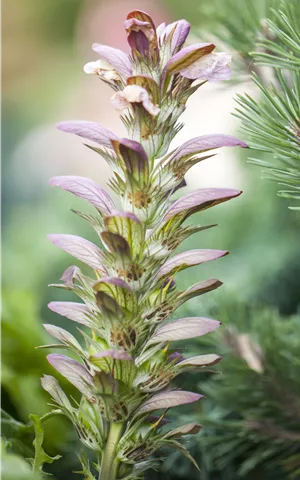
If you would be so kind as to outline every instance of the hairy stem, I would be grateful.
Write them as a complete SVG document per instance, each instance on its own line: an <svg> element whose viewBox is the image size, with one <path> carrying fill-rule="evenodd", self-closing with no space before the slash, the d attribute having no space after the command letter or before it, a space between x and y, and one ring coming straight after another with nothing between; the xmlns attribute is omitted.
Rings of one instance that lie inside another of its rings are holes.
<svg viewBox="0 0 300 480"><path fill-rule="evenodd" d="M113 423L111 424L102 460L101 468L99 476L99 480L116 480L119 462L116 458L116 452L118 443L122 433L123 427L123 423Z"/></svg>

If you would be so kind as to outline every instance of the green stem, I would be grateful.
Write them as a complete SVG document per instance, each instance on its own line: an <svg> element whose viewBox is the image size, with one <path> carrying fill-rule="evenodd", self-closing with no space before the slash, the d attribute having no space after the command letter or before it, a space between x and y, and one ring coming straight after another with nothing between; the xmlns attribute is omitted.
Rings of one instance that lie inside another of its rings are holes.
<svg viewBox="0 0 300 480"><path fill-rule="evenodd" d="M121 436L123 427L123 423L111 423L107 441L102 460L101 469L99 476L99 480L116 480L117 476L117 472L119 464L119 462L116 457L116 452L118 443Z"/></svg>

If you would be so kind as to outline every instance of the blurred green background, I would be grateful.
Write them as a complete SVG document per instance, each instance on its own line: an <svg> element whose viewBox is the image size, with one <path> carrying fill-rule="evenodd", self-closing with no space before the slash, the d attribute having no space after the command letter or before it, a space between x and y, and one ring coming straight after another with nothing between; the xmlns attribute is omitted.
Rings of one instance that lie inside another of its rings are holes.
<svg viewBox="0 0 300 480"><path fill-rule="evenodd" d="M152 13L156 23L184 17L192 23L194 40L221 35L227 23L221 19L232 18L236 42L229 44L235 58L234 83L204 87L190 102L184 117L187 126L177 141L204 133L238 133L238 123L231 118L236 91L258 95L248 78L251 63L244 55L250 48L268 2L251 0L159 0L2 0L2 6L2 299L2 408L17 421L13 425L4 419L3 433L6 440L4 477L8 479L30 478L25 465L24 476L19 473L11 472L9 465L16 465L15 454L27 458L32 455L32 432L21 424L28 423L30 413L43 414L49 411L48 397L40 387L40 375L52 372L45 359L45 352L34 348L48 341L41 323L73 326L46 309L49 301L65 298L64 294L46 286L57 281L72 259L54 248L46 238L46 233L75 233L95 241L93 234L69 209L81 204L66 193L49 189L48 180L52 175L71 174L89 176L104 185L109 176L108 167L78 140L55 130L54 124L60 120L75 119L95 120L118 133L122 131L122 124L110 104L111 91L95 79L84 77L82 65L95 57L89 46L95 41L127 49L122 23L128 11L138 8ZM201 279L217 277L226 284L219 290L191 301L179 314L213 315L223 322L222 333L180 347L191 352L214 351L225 356L220 368L224 374L194 374L178 381L181 386L205 392L207 397L194 410L181 408L172 415L176 423L186 420L203 422L204 432L189 445L201 467L201 474L176 454L168 456L161 473L149 472L148 479L186 479L216 480L294 478L300 476L300 396L298 374L300 351L299 291L300 262L299 249L300 215L287 209L287 202L276 196L276 185L262 180L260 171L246 162L247 153L230 150L208 165L196 167L187 177L187 190L204 185L242 188L243 197L200 214L195 222L219 223L218 227L193 237L182 248L218 248L230 250L231 256L179 275L179 284L183 289ZM74 453L77 441L68 423L60 419L47 421L45 448L50 455L62 454L63 458L48 467L57 480L80 478L71 472L80 468ZM245 14L250 2L253 6L252 21L247 23ZM224 37L218 50L226 48Z"/></svg>

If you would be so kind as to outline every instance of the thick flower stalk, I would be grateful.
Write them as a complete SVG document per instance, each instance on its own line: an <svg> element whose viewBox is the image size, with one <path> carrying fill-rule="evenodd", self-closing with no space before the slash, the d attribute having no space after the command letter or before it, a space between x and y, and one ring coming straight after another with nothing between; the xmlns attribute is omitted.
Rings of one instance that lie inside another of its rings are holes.
<svg viewBox="0 0 300 480"><path fill-rule="evenodd" d="M205 82L229 79L229 54L214 53L215 45L207 43L184 47L190 26L184 19L169 25L163 24L156 28L150 16L140 10L128 14L125 27L132 52L131 56L111 47L96 44L92 46L101 59L84 66L84 72L94 74L113 88L112 104L119 109L128 133L128 138L120 138L97 123L85 121L71 121L58 124L60 130L76 134L98 145L90 147L108 162L113 172L109 185L119 198L118 206L103 189L92 180L76 176L54 177L49 183L88 201L95 209L94 215L79 213L96 231L103 248L77 236L61 234L49 235L54 244L90 267L92 271L89 277L76 266L69 267L61 278L63 284L55 285L77 295L82 302L50 302L49 309L80 325L81 343L63 328L45 324L46 331L61 342L57 347L70 350L77 360L57 353L47 356L51 365L81 392L81 401L77 403L67 397L54 377L44 376L41 383L52 397L56 405L73 423L82 443L97 454L99 480L143 479L143 472L154 465L151 455L161 447L175 447L189 455L179 440L183 435L198 433L200 425L190 424L171 430L165 428L165 413L168 408L198 401L203 395L180 390L172 383L175 377L186 371L202 370L218 362L221 358L214 354L185 358L177 352L172 342L198 337L216 329L220 322L208 318L196 317L168 320L177 308L189 299L215 289L222 285L219 280L211 279L197 283L184 292L177 289L174 276L180 271L226 255L227 251L197 249L174 255L178 245L191 235L214 226L187 226L183 224L190 215L238 196L242 192L235 190L211 188L197 190L173 201L172 194L184 184L184 175L195 164L212 156L211 150L224 146L247 146L236 138L224 135L207 135L194 138L170 152L170 142L182 126L178 121L190 96ZM95 479L87 460L82 458L84 478Z"/></svg>

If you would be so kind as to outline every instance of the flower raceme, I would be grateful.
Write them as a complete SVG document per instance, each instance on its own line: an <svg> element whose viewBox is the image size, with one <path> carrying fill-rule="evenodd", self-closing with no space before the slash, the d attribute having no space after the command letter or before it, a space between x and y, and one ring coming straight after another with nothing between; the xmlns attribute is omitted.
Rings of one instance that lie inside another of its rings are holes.
<svg viewBox="0 0 300 480"><path fill-rule="evenodd" d="M202 395L177 389L172 382L181 372L201 370L216 364L221 358L214 354L183 358L171 343L197 337L216 330L220 322L208 318L194 317L168 320L177 308L190 299L218 288L222 284L219 280L211 279L197 283L185 291L177 290L175 275L182 270L227 255L227 251L197 249L178 254L174 253L178 245L193 234L215 225L188 226L184 224L189 216L238 196L241 191L222 188L205 188L189 193L174 201L171 195L184 184L184 175L195 164L214 155L211 151L224 146L248 146L234 137L217 134L196 137L169 152L170 142L182 127L178 120L185 108L188 98L207 81L227 80L230 75L230 56L225 53L214 53L215 45L208 43L184 46L191 26L184 20L156 27L148 14L136 10L128 15L125 25L128 41L132 51L131 56L111 47L94 44L93 49L101 58L84 66L84 72L98 76L115 90L112 100L113 106L122 112L122 118L127 128L128 138L120 138L97 123L85 121L62 122L57 125L60 130L78 135L92 142L91 148L108 162L113 172L109 185L119 198L118 205L95 181L79 176L52 177L49 184L63 189L89 202L96 209L93 215L76 212L94 228L102 247L75 235L55 234L48 236L54 244L88 266L93 271L88 275L75 266L69 267L64 273L58 286L79 296L80 302L50 302L49 309L76 323L84 342L80 342L66 330L52 325L44 325L47 332L59 341L57 348L69 349L78 360L59 354L48 354L49 363L81 392L79 404L69 400L53 376L43 376L42 386L52 397L56 405L73 423L82 443L98 455L96 468L100 480L141 479L144 471L154 465L151 455L159 448L169 446L176 448L189 455L179 440L184 435L197 433L201 426L193 424L166 431L164 416L167 409L199 400ZM94 479L87 462L83 462L85 478ZM162 411L160 417L153 417L153 411Z"/></svg>

